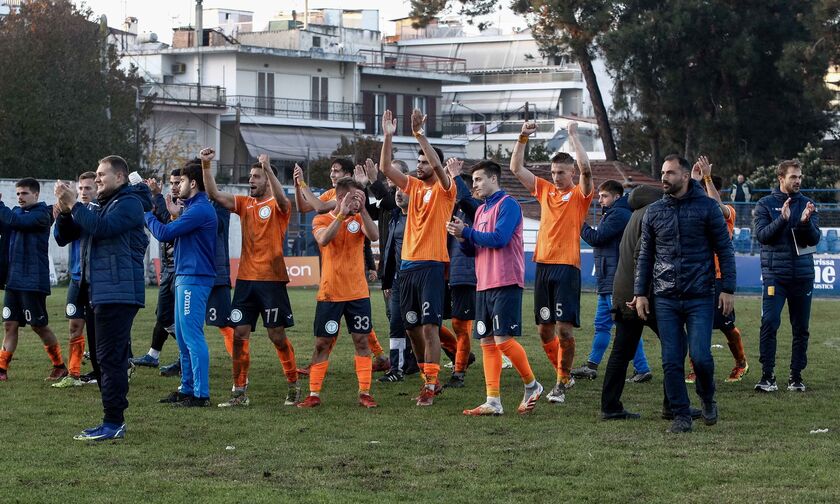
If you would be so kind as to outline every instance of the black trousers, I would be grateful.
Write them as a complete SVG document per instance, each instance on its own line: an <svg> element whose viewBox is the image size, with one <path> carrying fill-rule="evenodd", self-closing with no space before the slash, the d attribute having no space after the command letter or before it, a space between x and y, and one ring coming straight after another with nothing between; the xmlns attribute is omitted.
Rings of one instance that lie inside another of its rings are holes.
<svg viewBox="0 0 840 504"><path fill-rule="evenodd" d="M624 318L619 312L615 317L615 336L611 352L607 363L601 395L601 412L606 413L616 413L624 410L621 398L625 384L626 375L629 364L634 358L644 327L648 326L658 335L658 331L655 322L651 320L646 322L636 318ZM663 410L670 411L669 403L663 393Z"/></svg>
<svg viewBox="0 0 840 504"><path fill-rule="evenodd" d="M138 305L114 304L102 304L91 308L88 302L89 308L86 313L86 333L94 372L97 379L102 399L104 414L103 423L124 424L124 412L128 406L127 394L128 390L128 361L131 355L131 330L134 319L139 309Z"/></svg>

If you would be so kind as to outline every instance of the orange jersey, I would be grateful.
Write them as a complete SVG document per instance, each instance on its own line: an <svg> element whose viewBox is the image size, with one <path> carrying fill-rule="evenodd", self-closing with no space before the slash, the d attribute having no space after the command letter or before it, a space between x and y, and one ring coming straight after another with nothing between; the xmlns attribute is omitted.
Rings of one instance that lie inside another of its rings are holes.
<svg viewBox="0 0 840 504"><path fill-rule="evenodd" d="M409 197L409 205L402 249L402 261L428 261L449 262L446 225L452 214L457 191L454 181L450 180L450 187L448 191L437 181L431 186L427 186L424 182L415 177L407 176L408 182L403 190Z"/></svg>
<svg viewBox="0 0 840 504"><path fill-rule="evenodd" d="M362 218L358 215L354 215L345 219L340 225L339 230L331 241L325 246L320 246L322 264L320 288L316 297L318 301L338 302L369 298L369 291L365 273L364 256L364 246L365 236L362 229ZM313 230L313 235L324 229L328 228L335 220L335 216L331 212L314 217L312 222Z"/></svg>
<svg viewBox="0 0 840 504"><path fill-rule="evenodd" d="M332 200L335 199L335 190L336 189L332 188L323 193L319 196L317 197L323 202L327 202Z"/></svg>
<svg viewBox="0 0 840 504"><path fill-rule="evenodd" d="M242 241L242 247L237 278L241 280L289 282L283 254L284 237L290 221L290 212L282 212L275 198L271 197L261 201L249 196L236 195L234 212L240 217Z"/></svg>
<svg viewBox="0 0 840 504"><path fill-rule="evenodd" d="M547 264L564 264L581 268L580 249L580 230L590 206L593 197L594 191L588 195L584 195L580 186L576 185L568 191L562 192L552 183L539 177L535 177L535 189L533 195L540 204L541 211L540 224L537 237L534 258L535 262Z"/></svg>
<svg viewBox="0 0 840 504"><path fill-rule="evenodd" d="M729 234L730 240L734 233L735 221L736 213L734 207L731 205L725 205L729 210L729 218L725 218L725 220ZM719 279L722 277L719 265L717 254L715 254L714 259L716 274L716 278Z"/></svg>

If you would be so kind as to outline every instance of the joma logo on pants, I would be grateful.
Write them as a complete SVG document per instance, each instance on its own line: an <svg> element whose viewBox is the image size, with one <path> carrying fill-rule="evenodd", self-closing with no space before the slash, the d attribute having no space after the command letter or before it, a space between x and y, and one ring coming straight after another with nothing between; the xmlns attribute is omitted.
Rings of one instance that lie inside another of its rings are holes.
<svg viewBox="0 0 840 504"><path fill-rule="evenodd" d="M185 290L184 293L184 315L188 315L190 312L191 290Z"/></svg>

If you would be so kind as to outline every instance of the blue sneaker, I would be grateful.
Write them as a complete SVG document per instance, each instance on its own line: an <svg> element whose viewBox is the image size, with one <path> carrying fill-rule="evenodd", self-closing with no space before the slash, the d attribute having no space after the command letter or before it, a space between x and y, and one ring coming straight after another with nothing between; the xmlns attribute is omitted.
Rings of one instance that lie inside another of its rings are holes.
<svg viewBox="0 0 840 504"><path fill-rule="evenodd" d="M108 440L123 439L125 435L125 424L118 424L104 423L99 426L83 430L80 434L74 436L74 440L83 441L103 441Z"/></svg>
<svg viewBox="0 0 840 504"><path fill-rule="evenodd" d="M136 366L139 366L157 368L159 365L159 359L155 358L148 354L146 354L139 358L133 358L129 360Z"/></svg>

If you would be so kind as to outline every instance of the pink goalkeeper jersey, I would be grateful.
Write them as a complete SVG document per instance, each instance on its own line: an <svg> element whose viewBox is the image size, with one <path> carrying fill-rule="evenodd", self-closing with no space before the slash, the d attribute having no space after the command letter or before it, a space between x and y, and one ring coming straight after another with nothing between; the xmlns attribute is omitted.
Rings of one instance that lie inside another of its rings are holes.
<svg viewBox="0 0 840 504"><path fill-rule="evenodd" d="M495 248L476 246L475 266L477 281L476 291L482 291L502 287L515 285L524 288L524 262L523 222L521 218L508 244L501 248ZM477 209L474 224L474 230L481 232L491 232L495 230L499 212L503 202L511 196L505 195L489 210L484 203Z"/></svg>

